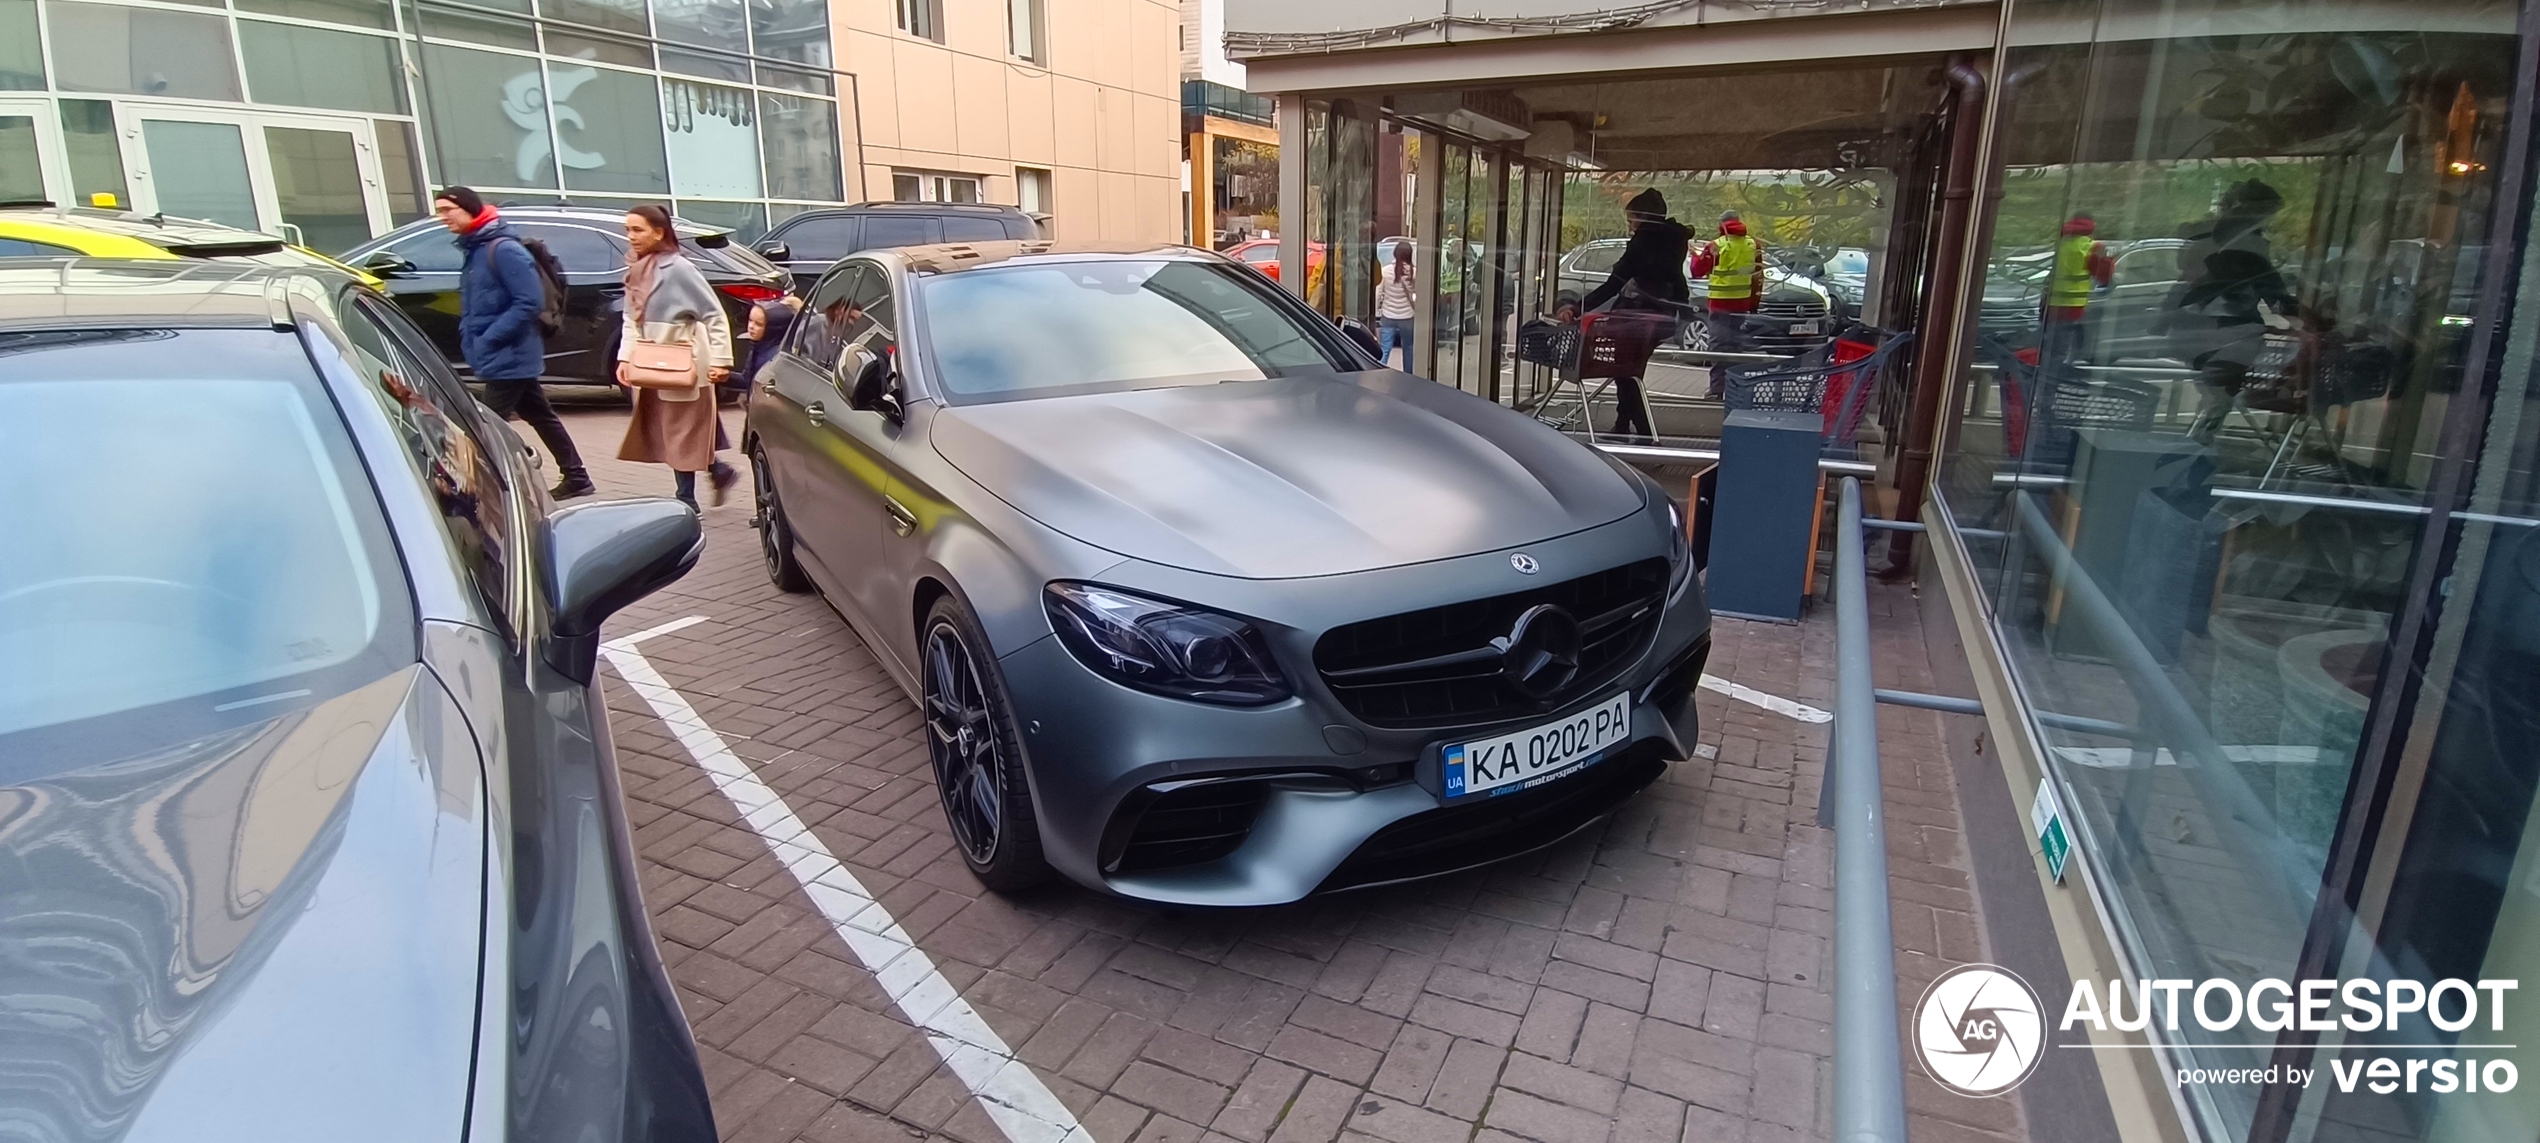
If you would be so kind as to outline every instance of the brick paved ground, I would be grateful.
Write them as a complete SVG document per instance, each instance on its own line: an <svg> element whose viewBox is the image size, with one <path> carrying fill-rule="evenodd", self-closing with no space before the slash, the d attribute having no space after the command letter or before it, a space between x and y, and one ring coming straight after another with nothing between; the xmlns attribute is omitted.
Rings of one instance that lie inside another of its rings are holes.
<svg viewBox="0 0 2540 1143"><path fill-rule="evenodd" d="M1608 823L1545 854L1440 881L1248 912L1199 912L1120 903L1068 886L1015 902L982 893L952 851L925 764L917 714L847 627L814 597L778 594L762 574L743 482L730 505L706 510L709 553L691 576L617 618L615 634L694 614L711 620L642 644L644 654L872 890L985 1018L1102 1143L1325 1143L1337 1139L1414 1143L1636 1143L1826 1139L1829 1125L1831 835L1813 825L1825 730L1702 691L1702 742L1713 756L1682 763ZM697 1037L725 1139L841 1141L933 1139L1002 1143L994 1127L640 698L610 673L608 689L647 903ZM1984 957L1950 772L1928 714L1885 709L1883 721L1902 1003L1947 965ZM1829 700L1831 624L1822 616L1796 628L1720 620L1711 670L1726 679L1823 707ZM2015 1102L1946 1095L1908 1066L1916 1140L2026 1139ZM625 418L613 409L567 413L607 496L667 493L666 471L610 461ZM1904 589L1872 588L1883 686L1925 686L1921 645Z"/></svg>

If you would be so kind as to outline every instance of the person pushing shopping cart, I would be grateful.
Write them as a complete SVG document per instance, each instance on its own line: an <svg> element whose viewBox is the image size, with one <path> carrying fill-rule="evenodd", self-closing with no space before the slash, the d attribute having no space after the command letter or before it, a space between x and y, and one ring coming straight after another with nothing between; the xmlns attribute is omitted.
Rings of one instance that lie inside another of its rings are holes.
<svg viewBox="0 0 2540 1143"><path fill-rule="evenodd" d="M1653 187L1632 198L1624 207L1631 235L1606 281L1591 291L1584 301L1586 310L1642 311L1672 322L1690 310L1690 292L1686 269L1692 232L1668 216L1665 198ZM1612 434L1655 436L1640 372L1614 376L1618 410Z"/></svg>

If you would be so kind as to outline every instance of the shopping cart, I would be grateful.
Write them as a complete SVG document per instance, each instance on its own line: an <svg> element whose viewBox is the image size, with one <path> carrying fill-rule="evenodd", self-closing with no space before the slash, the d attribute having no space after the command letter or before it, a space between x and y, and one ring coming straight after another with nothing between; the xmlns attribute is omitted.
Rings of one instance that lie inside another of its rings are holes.
<svg viewBox="0 0 2540 1143"><path fill-rule="evenodd" d="M1590 409L1617 377L1643 377L1654 351L1678 335L1682 320L1673 313L1644 310L1612 310L1586 314L1575 326L1545 321L1530 322L1518 331L1519 359L1554 368L1555 382L1535 411L1536 419L1563 431L1579 426L1592 444L1597 438ZM1571 410L1556 417L1553 411L1565 385L1571 390Z"/></svg>
<svg viewBox="0 0 2540 1143"><path fill-rule="evenodd" d="M2150 429L2161 394L2148 384L2119 380L2094 383L2082 380L2070 366L2044 368L2037 348L2015 348L1994 335L1981 338L1981 354L1994 366L2002 394L2004 437L2007 453L2026 472L2059 474L2070 467L2080 428Z"/></svg>
<svg viewBox="0 0 2540 1143"><path fill-rule="evenodd" d="M1859 424L1890 358L1914 340L1911 332L1889 332L1858 324L1791 363L1727 366L1715 371L1722 379L1721 394L1727 408L1823 413L1823 435L1833 447L1848 449L1856 443Z"/></svg>

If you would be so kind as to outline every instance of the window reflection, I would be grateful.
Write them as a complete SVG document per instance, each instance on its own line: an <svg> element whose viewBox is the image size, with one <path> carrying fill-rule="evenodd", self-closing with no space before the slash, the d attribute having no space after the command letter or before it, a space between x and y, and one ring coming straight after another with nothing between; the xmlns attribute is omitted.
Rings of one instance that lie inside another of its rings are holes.
<svg viewBox="0 0 2540 1143"><path fill-rule="evenodd" d="M2001 103L2003 183L1940 492L1975 560L2016 674L2037 709L2110 719L2129 731L2102 735L2046 726L2049 760L2134 963L2143 977L2294 978L2330 861L2415 560L2446 419L2457 392L2510 86L2511 35L2329 28L2331 4L2022 0L2014 9ZM2263 1116L2257 1089L2214 1085L2185 1091L2213 1138L2243 1138ZM2511 32L2511 8L2465 0L2415 6L2465 27ZM2268 1035L2247 1027L2216 1034L2192 1026L2174 1035L2196 1045ZM2164 38L2208 18L2253 35ZM2193 1066L2246 1066L2247 1051L2189 1052Z"/></svg>

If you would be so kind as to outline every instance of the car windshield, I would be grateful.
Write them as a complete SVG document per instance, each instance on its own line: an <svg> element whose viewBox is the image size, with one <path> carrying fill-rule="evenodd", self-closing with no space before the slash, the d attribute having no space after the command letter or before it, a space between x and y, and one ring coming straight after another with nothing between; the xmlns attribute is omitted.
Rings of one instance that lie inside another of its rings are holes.
<svg viewBox="0 0 2540 1143"><path fill-rule="evenodd" d="M681 248L691 259L712 268L720 268L756 277L770 277L778 272L774 264L752 249L727 242L711 246L692 242L683 242Z"/></svg>
<svg viewBox="0 0 2540 1143"><path fill-rule="evenodd" d="M0 422L18 471L36 475L0 499L0 529L12 551L0 564L0 758L41 753L9 746L10 735L89 719L125 730L145 707L193 725L215 712L266 718L378 676L378 658L408 644L406 591L362 467L296 339L273 331L126 331L0 334Z"/></svg>
<svg viewBox="0 0 2540 1143"><path fill-rule="evenodd" d="M923 304L936 376L954 403L1262 378L1345 368L1318 335L1244 275L1220 264L1173 260L1106 260L1000 266L933 276L922 281Z"/></svg>

